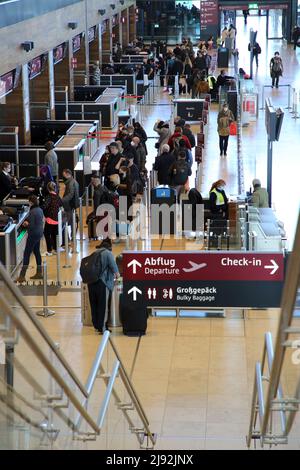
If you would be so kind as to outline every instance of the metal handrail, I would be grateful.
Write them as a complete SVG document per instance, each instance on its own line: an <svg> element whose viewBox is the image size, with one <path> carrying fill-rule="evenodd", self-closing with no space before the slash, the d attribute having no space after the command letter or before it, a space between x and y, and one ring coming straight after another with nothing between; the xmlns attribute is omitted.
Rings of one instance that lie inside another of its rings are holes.
<svg viewBox="0 0 300 470"><path fill-rule="evenodd" d="M58 359L68 372L85 396L84 402L80 403L75 394L70 388L55 367L23 324L22 320L16 311L11 308L6 301L2 293L0 296L0 303L3 310L20 332L23 338L35 354L52 377L65 393L67 397L80 414L75 424L70 421L67 424L72 427L73 431L80 433L80 426L83 419L88 423L95 434L99 436L106 414L110 398L112 394L119 400L114 389L114 384L118 371L138 415L142 422L148 438L155 446L155 439L149 428L149 421L128 375L113 342L110 337L110 332L106 331L104 334L89 375L85 387L80 382L40 323L36 319L24 300L3 266L0 263L0 274L12 293L20 303L28 317L36 326L38 330ZM87 410L88 401L91 395L96 379L103 370L101 363L108 343L110 344L117 359L116 364L113 370L99 414L97 424L89 414ZM125 410L123 411L128 422L131 427L134 426Z"/></svg>
<svg viewBox="0 0 300 470"><path fill-rule="evenodd" d="M6 315L10 317L12 321L21 333L24 340L35 354L41 362L45 368L56 382L64 391L66 395L74 406L83 416L86 421L97 434L99 434L100 430L95 422L83 407L77 398L75 394L60 375L56 368L53 364L44 353L40 347L38 343L33 337L31 333L25 328L21 319L13 310L9 305L2 294L0 294L0 303L2 308Z"/></svg>
<svg viewBox="0 0 300 470"><path fill-rule="evenodd" d="M4 267L2 263L0 263L0 275L4 282L5 282L11 293L17 300L22 307L25 312L27 316L34 325L40 334L68 373L74 382L78 387L84 396L86 397L88 396L87 392L85 388L69 364L61 353L57 348L55 344L39 320L35 316L31 310L29 306L19 290L14 283L9 274Z"/></svg>
<svg viewBox="0 0 300 470"><path fill-rule="evenodd" d="M281 315L278 330L275 349L275 354L273 350L272 338L270 332L266 336L263 357L263 367L267 355L270 374L268 380L269 385L267 392L266 399L260 398L258 396L258 387L262 378L263 368L261 370L260 376L254 384L253 398L252 405L249 432L247 439L248 448L250 446L255 422L257 402L258 398L258 406L264 400L264 411L262 416L260 432L259 434L263 442L265 438L269 437L268 432L272 410L272 405L278 396L278 402L284 402L280 380L284 363L289 334L294 330L291 327L298 290L300 282L300 214L299 216L292 256L289 257L287 272L283 292L281 304ZM297 411L297 406L289 409L280 410L281 414L281 425L284 436L276 436L278 439L287 438L292 428ZM299 404L300 380L297 386L295 399L287 399L286 402ZM286 411L290 412L286 421Z"/></svg>
<svg viewBox="0 0 300 470"><path fill-rule="evenodd" d="M136 392L124 366L117 350L110 336L110 332L106 330L103 335L103 338L98 350L90 373L86 383L86 389L89 395L87 399L82 403L82 407L86 408L88 404L88 400L91 395L96 379L99 373L103 373L102 361L103 355L109 343L116 357L116 361L114 367L107 385L107 389L105 395L99 414L97 423L101 431L112 393L118 401L119 400L114 389L114 383L118 373L119 374L137 413L143 425L147 435L154 446L155 444L155 439L149 428L149 421L143 408ZM76 421L76 428L79 432L82 421L82 417L80 414ZM121 410L126 413L124 414L131 427L133 426L125 410Z"/></svg>
<svg viewBox="0 0 300 470"><path fill-rule="evenodd" d="M300 276L300 214L299 216L293 251L293 254L289 257L287 273L282 298L282 302L280 323L276 343L274 359L270 377L270 381L266 404L266 411L262 431L263 436L266 432L270 414L272 401L276 395L279 385L280 377L284 361L286 350L283 344L288 338L289 334L286 329L291 326L299 284ZM290 418L289 416L289 427L290 425Z"/></svg>

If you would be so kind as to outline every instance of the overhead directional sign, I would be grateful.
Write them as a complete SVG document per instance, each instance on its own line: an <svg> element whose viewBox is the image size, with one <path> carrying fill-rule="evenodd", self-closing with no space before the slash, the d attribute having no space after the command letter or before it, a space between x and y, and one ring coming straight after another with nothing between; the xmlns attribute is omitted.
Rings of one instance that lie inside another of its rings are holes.
<svg viewBox="0 0 300 470"><path fill-rule="evenodd" d="M189 306L208 307L275 308L280 306L285 270L285 261L282 253L226 252L160 252L124 252L123 257L123 267L124 293L128 300L143 303L149 306Z"/></svg>

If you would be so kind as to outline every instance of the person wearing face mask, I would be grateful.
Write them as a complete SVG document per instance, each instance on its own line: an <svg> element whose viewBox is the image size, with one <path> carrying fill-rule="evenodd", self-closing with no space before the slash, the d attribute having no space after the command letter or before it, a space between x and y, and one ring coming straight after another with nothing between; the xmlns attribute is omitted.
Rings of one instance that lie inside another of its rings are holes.
<svg viewBox="0 0 300 470"><path fill-rule="evenodd" d="M36 259L37 267L37 271L35 275L30 279L43 279L42 270L42 260L40 250L40 242L43 236L44 230L44 215L42 210L39 206L39 202L37 196L31 195L28 200L29 200L29 208L30 206L29 214L27 219L23 225L28 230L28 236L25 248L23 260L23 265L19 276L17 282L21 283L26 281L26 273L29 265L30 259L31 254L34 253Z"/></svg>
<svg viewBox="0 0 300 470"><path fill-rule="evenodd" d="M0 174L0 198L1 204L5 197L9 195L12 190L16 188L17 183L17 179L10 176L11 168L11 163L9 162L4 162L2 166L2 170Z"/></svg>
<svg viewBox="0 0 300 470"><path fill-rule="evenodd" d="M220 156L225 155L223 156L227 156L227 151L230 132L230 126L233 121L234 123L234 118L233 114L226 103L224 103L222 110L219 112L218 117L218 121L217 119L218 125L219 142L220 150Z"/></svg>
<svg viewBox="0 0 300 470"><path fill-rule="evenodd" d="M225 190L226 182L222 179L215 182L212 186L210 192L210 209L213 216L220 216L227 219L228 217L228 199L226 195Z"/></svg>

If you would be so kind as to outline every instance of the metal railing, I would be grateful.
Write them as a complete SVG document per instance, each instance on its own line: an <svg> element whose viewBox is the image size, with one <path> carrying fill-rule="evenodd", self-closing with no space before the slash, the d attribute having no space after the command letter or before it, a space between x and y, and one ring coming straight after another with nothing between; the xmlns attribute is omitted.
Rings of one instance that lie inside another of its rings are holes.
<svg viewBox="0 0 300 470"><path fill-rule="evenodd" d="M297 384L294 396L289 393L287 397L284 396L280 383L284 374L285 359L287 358L287 352L288 348L298 347L299 341L293 341L289 339L290 335L300 334L300 326L293 326L295 306L297 305L298 290L300 285L300 216L299 216L293 251L289 257L287 270L281 304L281 313L274 354L273 355L272 339L270 334L266 335L263 358L262 363L257 363L256 367L254 388L251 412L249 431L247 438L247 444L250 448L252 440L260 439L261 445L268 444L275 445L287 443L288 437L292 429L296 415L299 410L300 398L300 380L299 371L294 371L297 375ZM281 425L281 434L277 434L273 429L274 416L274 412L280 413ZM264 377L264 366L267 358L270 373L268 377ZM263 383L266 379L268 384L267 389L264 394ZM259 417L259 428L257 431L257 417Z"/></svg>
<svg viewBox="0 0 300 470"><path fill-rule="evenodd" d="M287 87L288 89L288 102L286 108L287 110L292 109L292 99L293 89L291 85L289 84L282 84L277 86L279 86L279 88L283 88ZM262 98L261 96L262 101L262 105L260 109L260 110L264 110L265 108L265 89L268 88L273 88L273 86L271 85L264 85L262 88Z"/></svg>

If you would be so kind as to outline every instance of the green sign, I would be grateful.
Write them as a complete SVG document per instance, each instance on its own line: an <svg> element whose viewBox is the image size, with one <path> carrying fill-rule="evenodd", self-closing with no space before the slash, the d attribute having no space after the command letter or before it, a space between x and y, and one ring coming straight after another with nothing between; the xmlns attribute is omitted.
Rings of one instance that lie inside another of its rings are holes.
<svg viewBox="0 0 300 470"><path fill-rule="evenodd" d="M258 4L256 3L250 3L249 5L249 9L253 9L254 10L259 8Z"/></svg>

